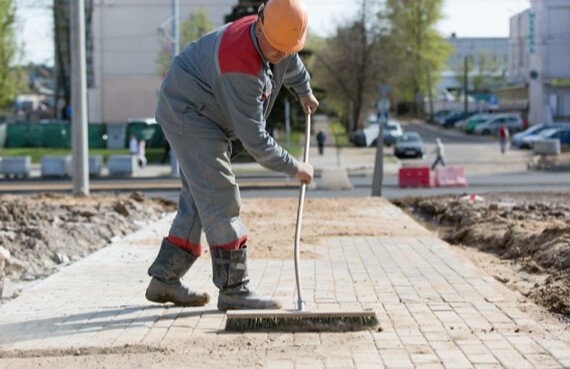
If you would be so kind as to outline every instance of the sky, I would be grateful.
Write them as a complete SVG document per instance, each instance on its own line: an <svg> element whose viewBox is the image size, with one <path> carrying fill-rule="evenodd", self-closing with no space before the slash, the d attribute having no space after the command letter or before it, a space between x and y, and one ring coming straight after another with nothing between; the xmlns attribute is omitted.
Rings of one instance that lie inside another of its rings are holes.
<svg viewBox="0 0 570 369"><path fill-rule="evenodd" d="M450 36L453 32L459 37L508 37L510 17L530 7L530 0L445 0L444 11L445 17L438 25L438 30L445 36ZM23 47L20 59L20 63L45 63L53 66L52 15L50 9L27 6L17 9L17 36L19 45ZM336 24L348 21L356 15L358 8L358 0L305 0L310 14L310 29L318 35L325 36L332 34ZM16 3L34 4L32 0L15 0ZM45 3L48 1L37 1L37 3Z"/></svg>

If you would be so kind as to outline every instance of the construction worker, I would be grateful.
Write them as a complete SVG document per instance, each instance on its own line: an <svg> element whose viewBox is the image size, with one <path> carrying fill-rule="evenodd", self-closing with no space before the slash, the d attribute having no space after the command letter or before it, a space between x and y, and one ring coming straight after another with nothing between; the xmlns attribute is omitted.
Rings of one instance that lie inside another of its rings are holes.
<svg viewBox="0 0 570 369"><path fill-rule="evenodd" d="M285 173L307 184L313 180L313 169L311 165L299 162L279 146L265 129L266 121L282 84L297 95L305 113L314 113L319 105L310 88L309 75L297 53L305 46L307 25L307 11L302 0L268 0L260 9L258 15L248 16L221 27L190 44L175 58L162 83L158 100L156 119L161 126L180 165L182 188L179 199L179 208L168 235L163 241L158 256L147 272L152 278L146 292L146 299L158 303L172 302L177 305L190 306L202 306L209 302L209 294L191 291L180 283L180 279L201 254L200 236L203 229L211 251L214 284L219 290L217 306L219 310L238 309L276 309L282 307L279 301L255 293L248 284L247 271L247 230L240 217L240 193L231 169L232 141L239 139L247 151L263 166L271 170Z"/></svg>

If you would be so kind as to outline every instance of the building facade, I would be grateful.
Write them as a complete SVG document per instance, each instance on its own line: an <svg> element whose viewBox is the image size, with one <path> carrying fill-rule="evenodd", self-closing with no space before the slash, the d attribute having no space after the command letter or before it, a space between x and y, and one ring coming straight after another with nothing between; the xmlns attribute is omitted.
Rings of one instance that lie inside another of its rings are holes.
<svg viewBox="0 0 570 369"><path fill-rule="evenodd" d="M515 92L519 99L524 99L525 95L528 103L528 119L531 124L547 122L554 120L565 120L570 121L570 2L566 0L531 0L531 8L510 18L509 55L509 69L508 78L511 91Z"/></svg>
<svg viewBox="0 0 570 369"><path fill-rule="evenodd" d="M448 59L446 68L441 74L441 81L437 91L448 90L463 90L461 74L464 68L464 61L465 57L469 57L472 61L477 59L480 55L485 55L494 60L499 67L497 73L506 73L508 60L508 38L471 38L473 37L461 38L454 35L446 40L455 48L453 53ZM473 65L470 71L472 75L480 72Z"/></svg>
<svg viewBox="0 0 570 369"><path fill-rule="evenodd" d="M170 29L170 22L172 11L171 0L94 0L91 23L93 77L88 90L89 122L123 122L131 118L153 117L155 113L157 96L162 78L158 70L156 60L161 48L160 37L158 33L159 28L164 27ZM218 0L214 1L198 0L180 0L180 22L185 21L192 11L203 7L208 14L210 21L214 27L222 25L224 16L230 12L238 0Z"/></svg>

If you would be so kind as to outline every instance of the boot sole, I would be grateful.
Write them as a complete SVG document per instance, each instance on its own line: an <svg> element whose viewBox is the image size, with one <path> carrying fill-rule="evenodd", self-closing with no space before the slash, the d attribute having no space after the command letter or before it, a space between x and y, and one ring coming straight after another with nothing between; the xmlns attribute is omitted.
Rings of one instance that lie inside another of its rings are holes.
<svg viewBox="0 0 570 369"><path fill-rule="evenodd" d="M150 296L147 294L145 296L147 300L153 302L158 303L162 303L162 304L171 302L172 303L177 306L192 307L197 307L204 306L208 303L210 299L208 295L203 299L198 300L184 303L181 303L169 298L161 296Z"/></svg>

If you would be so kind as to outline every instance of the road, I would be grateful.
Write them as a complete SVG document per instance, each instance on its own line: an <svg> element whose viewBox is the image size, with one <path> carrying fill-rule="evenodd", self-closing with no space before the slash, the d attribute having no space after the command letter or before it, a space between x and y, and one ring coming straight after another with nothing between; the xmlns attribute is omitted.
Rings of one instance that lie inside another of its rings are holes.
<svg viewBox="0 0 570 369"><path fill-rule="evenodd" d="M382 196L389 198L433 195L451 193L455 194L516 191L523 192L545 191L570 192L570 173L530 172L526 170L526 164L533 154L527 151L513 150L504 155L500 154L498 142L494 138L466 135L455 130L448 130L422 124L404 124L404 131L416 131L422 136L427 147L429 157L419 160L402 160L398 163L387 164ZM426 188L402 189L398 187L396 175L398 166L430 166L434 158L435 139L440 137L445 146L445 160L448 165L463 166L469 183L469 188ZM308 192L308 197L361 197L370 196L375 152L374 148L351 148L342 148L340 164L350 170L353 189L344 191L330 191L317 188ZM155 172L144 178L140 177L121 179L104 177L91 180L91 191L142 191L151 195L177 200L180 185L177 179L162 176L166 169L158 167L146 169ZM254 164L241 165L236 169L237 179L243 197L298 197L298 188L293 181L285 182L283 175L265 171ZM24 181L4 180L0 181L0 193L26 192L31 193L43 191L70 192L71 188L70 180L46 180L38 177ZM318 168L337 167L337 151L332 147L326 147L324 156L319 156L313 146L311 150L311 162ZM391 154L393 148L386 148L386 155ZM319 186L320 177L315 179Z"/></svg>
<svg viewBox="0 0 570 369"><path fill-rule="evenodd" d="M500 154L499 143L495 138L482 136L471 135L467 135L454 129L444 129L430 125L422 124L408 124L403 127L405 131L414 131L419 132L426 144L428 152L428 159L424 160L407 160L403 161L403 165L417 165L415 164L431 165L434 159L435 141L438 136L442 140L445 150L445 160L447 165L462 166L464 167L466 175L470 176L496 174L518 172L526 172L526 166L528 161L532 156L532 152L525 150L510 150L504 155Z"/></svg>
<svg viewBox="0 0 570 369"><path fill-rule="evenodd" d="M423 124L405 124L403 130L419 132L427 146L428 158L419 160L401 160L401 166L431 165L434 159L433 155L435 138L441 138L445 146L445 158L448 165L464 166L469 184L469 188L420 188L402 189L397 186L397 177L393 174L387 175L384 181L383 196L390 199L411 196L427 196L445 194L483 194L489 192L528 192L545 191L570 193L570 173L540 172L528 172L525 165L532 155L530 151L512 150L501 156L498 142L493 138L467 135L452 129L443 129ZM372 171L358 176L351 176L350 181L355 186L352 190L334 191L317 189L309 190L306 196L316 198L339 197L363 197L371 195ZM298 197L298 188L260 189L246 187L241 190L242 197ZM360 160L364 163L373 163L374 150L361 148L343 149L344 164L349 160ZM158 191L151 194L176 200L178 195L171 191ZM326 148L331 151L331 156L335 155L333 148ZM387 149L385 153L390 153L392 149Z"/></svg>

